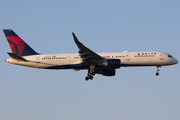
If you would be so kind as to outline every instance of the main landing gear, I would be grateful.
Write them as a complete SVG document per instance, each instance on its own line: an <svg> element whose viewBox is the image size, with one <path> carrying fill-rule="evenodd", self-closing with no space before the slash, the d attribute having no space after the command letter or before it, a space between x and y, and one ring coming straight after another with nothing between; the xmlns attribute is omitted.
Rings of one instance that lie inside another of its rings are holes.
<svg viewBox="0 0 180 120"><path fill-rule="evenodd" d="M161 66L157 66L157 69L156 76L159 76L159 70L160 72L159 68L161 68Z"/></svg>
<svg viewBox="0 0 180 120"><path fill-rule="evenodd" d="M86 77L85 78L86 81L90 80L88 79L92 80L94 75L95 75L95 70L94 72L95 66L94 62L93 64L92 62L90 65L90 68L88 69L88 73Z"/></svg>

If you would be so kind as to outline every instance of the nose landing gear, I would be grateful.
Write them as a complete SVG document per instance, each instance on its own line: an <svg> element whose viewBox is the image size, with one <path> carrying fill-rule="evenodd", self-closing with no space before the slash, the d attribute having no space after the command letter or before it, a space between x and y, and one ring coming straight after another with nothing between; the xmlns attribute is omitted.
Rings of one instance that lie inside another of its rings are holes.
<svg viewBox="0 0 180 120"><path fill-rule="evenodd" d="M157 69L156 76L159 76L159 70L160 72L159 68L161 68L161 66L157 66Z"/></svg>

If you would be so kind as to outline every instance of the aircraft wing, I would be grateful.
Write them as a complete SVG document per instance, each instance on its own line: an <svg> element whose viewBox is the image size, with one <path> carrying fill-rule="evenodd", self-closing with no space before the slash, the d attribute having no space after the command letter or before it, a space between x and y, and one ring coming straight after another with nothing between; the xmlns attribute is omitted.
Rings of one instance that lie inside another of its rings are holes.
<svg viewBox="0 0 180 120"><path fill-rule="evenodd" d="M85 46L80 42L79 41L75 35L76 34L72 33L73 35L74 40L79 49L79 54L82 60L82 64L89 64L91 62L95 62L95 63L99 61L103 61L106 59L101 56L97 54Z"/></svg>

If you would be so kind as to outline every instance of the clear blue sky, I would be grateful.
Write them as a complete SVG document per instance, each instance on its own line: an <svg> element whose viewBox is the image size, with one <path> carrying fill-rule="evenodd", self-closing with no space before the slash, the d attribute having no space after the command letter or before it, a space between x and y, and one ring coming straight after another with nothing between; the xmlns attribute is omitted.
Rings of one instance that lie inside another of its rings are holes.
<svg viewBox="0 0 180 120"><path fill-rule="evenodd" d="M159 51L166 52L171 54L180 61L180 0L128 0L124 1L118 0L111 0L107 1L101 0L65 0L67 1L57 0L0 0L0 46L1 50L0 65L0 119L3 120L180 120L180 79L179 64L173 66L161 67L160 76L155 77L156 67L124 68L118 69L115 77L105 77L97 74L93 80L86 82L84 79L87 73L85 70L76 72L69 70L47 70L24 67L10 64L4 60L10 57L6 53L11 51L3 33L2 29L12 29L33 48L40 53L77 53L78 49L73 40L71 32L75 32L80 41L95 52L119 52L127 50L132 51Z"/></svg>

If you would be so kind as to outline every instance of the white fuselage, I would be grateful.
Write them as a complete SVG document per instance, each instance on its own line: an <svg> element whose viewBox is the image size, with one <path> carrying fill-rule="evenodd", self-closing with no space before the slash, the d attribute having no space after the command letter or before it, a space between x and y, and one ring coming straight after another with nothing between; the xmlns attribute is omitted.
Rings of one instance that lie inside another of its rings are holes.
<svg viewBox="0 0 180 120"><path fill-rule="evenodd" d="M65 53L61 54L43 54L27 56L22 56L22 57L31 62L18 61L11 58L7 59L6 62L19 65L31 67L49 69L84 69L82 68L81 68L81 64L82 60L78 53L68 54ZM116 52L106 53L108 52L102 53L96 53L103 57L107 59L120 59L121 61L121 65L122 67L135 66L161 66L172 65L178 63L178 62L175 58L168 54L163 52L157 52L153 51L147 52L131 52L126 51L122 52Z"/></svg>

